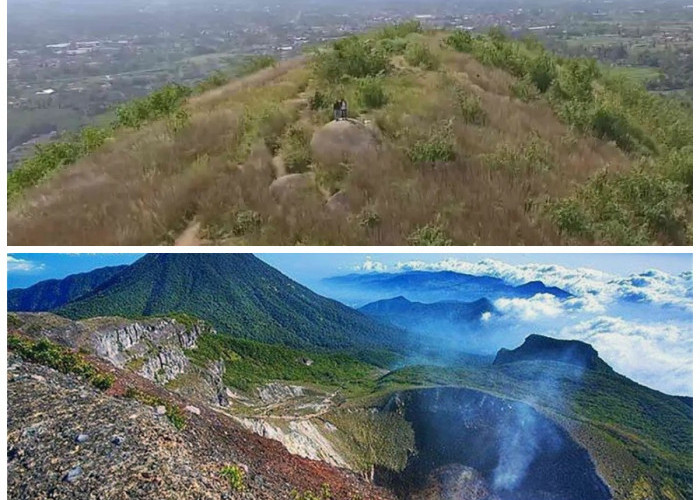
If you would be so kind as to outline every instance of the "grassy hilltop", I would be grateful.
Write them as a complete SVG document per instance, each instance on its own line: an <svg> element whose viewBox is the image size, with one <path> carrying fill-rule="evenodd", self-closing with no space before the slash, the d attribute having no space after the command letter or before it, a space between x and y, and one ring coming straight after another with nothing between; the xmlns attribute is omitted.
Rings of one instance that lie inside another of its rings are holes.
<svg viewBox="0 0 700 500"><path fill-rule="evenodd" d="M689 244L692 240L692 113L674 100L649 93L634 82L587 59L562 59L545 50L534 38L511 39L495 29L486 34L421 30L419 23L411 22L336 41L291 61L274 64L269 59L251 62L251 75L230 82L216 74L196 90L174 85L119 109L117 123L108 129L87 129L74 139L45 147L8 178L9 215L8 237L11 244L168 244L177 243L250 244ZM343 96L349 101L352 126L331 127L333 100Z"/></svg>

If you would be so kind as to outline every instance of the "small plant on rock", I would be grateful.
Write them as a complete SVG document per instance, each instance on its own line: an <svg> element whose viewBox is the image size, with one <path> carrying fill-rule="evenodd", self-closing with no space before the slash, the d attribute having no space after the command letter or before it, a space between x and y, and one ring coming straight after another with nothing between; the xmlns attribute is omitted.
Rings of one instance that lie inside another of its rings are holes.
<svg viewBox="0 0 700 500"><path fill-rule="evenodd" d="M239 466L234 464L229 465L225 466L221 469L220 474L223 477L228 481L231 488L235 491L241 492L245 490L245 485L244 481L245 477L245 473L243 469Z"/></svg>

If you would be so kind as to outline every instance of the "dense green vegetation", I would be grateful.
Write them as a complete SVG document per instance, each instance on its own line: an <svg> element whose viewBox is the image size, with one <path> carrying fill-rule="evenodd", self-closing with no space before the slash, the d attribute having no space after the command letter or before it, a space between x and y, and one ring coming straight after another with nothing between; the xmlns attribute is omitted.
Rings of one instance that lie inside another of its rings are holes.
<svg viewBox="0 0 700 500"><path fill-rule="evenodd" d="M220 331L233 336L298 348L330 350L383 349L401 349L405 344L404 334L399 330L377 323L360 313L335 301L320 296L296 283L250 254L149 254L130 266L97 290L56 310L58 314L75 319L102 316L138 317L184 313L197 317L209 322Z"/></svg>
<svg viewBox="0 0 700 500"><path fill-rule="evenodd" d="M316 352L308 352L237 338L222 334L201 336L197 342L197 348L186 352L196 365L206 366L208 362L223 359L225 365L224 384L244 391L248 391L269 381L278 380L341 388L348 393L355 391L372 389L375 368L347 354L323 354Z"/></svg>
<svg viewBox="0 0 700 500"><path fill-rule="evenodd" d="M41 364L57 370L63 373L72 373L84 378L97 388L103 390L109 389L114 382L114 376L99 370L95 365L84 359L82 355L59 345L45 338L35 341L13 334L9 334L7 343L8 349L27 361Z"/></svg>
<svg viewBox="0 0 700 500"><path fill-rule="evenodd" d="M521 41L510 39L498 30L492 30L487 34L473 36L467 31L455 31L446 38L445 43L458 51L468 53L484 64L504 69L525 83L533 85L551 104L561 118L578 132L591 134L601 139L613 142L635 159L636 167L628 172L602 172L580 187L572 197L550 201L549 212L563 233L618 244L641 245L659 241L676 244L687 244L691 239L690 208L692 204L692 112L677 101L649 93L641 85L621 74L602 71L593 59L567 59L554 56L535 40L529 37Z"/></svg>
<svg viewBox="0 0 700 500"><path fill-rule="evenodd" d="M86 273L74 274L60 280L45 280L25 289L8 290L8 311L20 311L24 312L41 311L50 311L84 295L91 292L103 283L127 267L125 266L102 267Z"/></svg>

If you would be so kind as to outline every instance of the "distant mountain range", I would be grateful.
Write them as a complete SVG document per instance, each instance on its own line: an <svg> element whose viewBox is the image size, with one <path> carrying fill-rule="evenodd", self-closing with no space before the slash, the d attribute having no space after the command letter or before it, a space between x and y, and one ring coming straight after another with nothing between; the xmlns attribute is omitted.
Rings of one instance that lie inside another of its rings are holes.
<svg viewBox="0 0 700 500"><path fill-rule="evenodd" d="M560 288L546 285L540 281L533 281L518 286L512 285L501 279L487 276L478 276L450 271L408 271L396 273L381 272L367 273L359 273L333 277L323 280L324 293L344 302L356 306L370 302L402 296L409 300L429 303L447 301L473 302L483 298L491 300L501 297L531 297L537 294L550 294L560 298L571 297L570 293Z"/></svg>
<svg viewBox="0 0 700 500"><path fill-rule="evenodd" d="M8 310L13 311L50 311L74 319L104 316L142 317L183 313L209 321L221 332L244 338L302 348L339 349L364 348L400 348L407 341L405 333L395 328L375 321L363 314L338 302L321 296L288 278L251 254L148 254L129 266L103 269L50 282L43 282L24 290L11 290L8 294ZM54 295L50 291L65 289L65 293Z"/></svg>
<svg viewBox="0 0 700 500"><path fill-rule="evenodd" d="M485 313L495 314L495 308L489 300L483 298L473 302L445 301L430 303L413 302L402 296L373 302L359 308L359 311L382 321L411 331L426 332L432 332L447 328L451 331L461 329L466 331L478 327L478 323Z"/></svg>

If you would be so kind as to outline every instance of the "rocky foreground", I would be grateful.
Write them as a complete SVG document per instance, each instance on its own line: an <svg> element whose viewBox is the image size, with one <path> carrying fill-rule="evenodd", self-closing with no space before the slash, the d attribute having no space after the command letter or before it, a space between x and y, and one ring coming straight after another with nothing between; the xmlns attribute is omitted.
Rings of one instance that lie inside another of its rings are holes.
<svg viewBox="0 0 700 500"><path fill-rule="evenodd" d="M260 437L242 429L229 417L201 405L197 407L150 381L96 359L91 359L99 368L116 376L116 383L107 392L96 389L76 375L62 373L41 365L24 361L10 353L8 363L8 499L238 499L371 499L376 500L393 498L391 494L363 481L350 472L316 461L289 454L280 443ZM163 406L146 404L128 396L136 390L178 407L184 417L184 429L178 430L165 414ZM221 470L232 464L244 474L242 484L234 486Z"/></svg>

